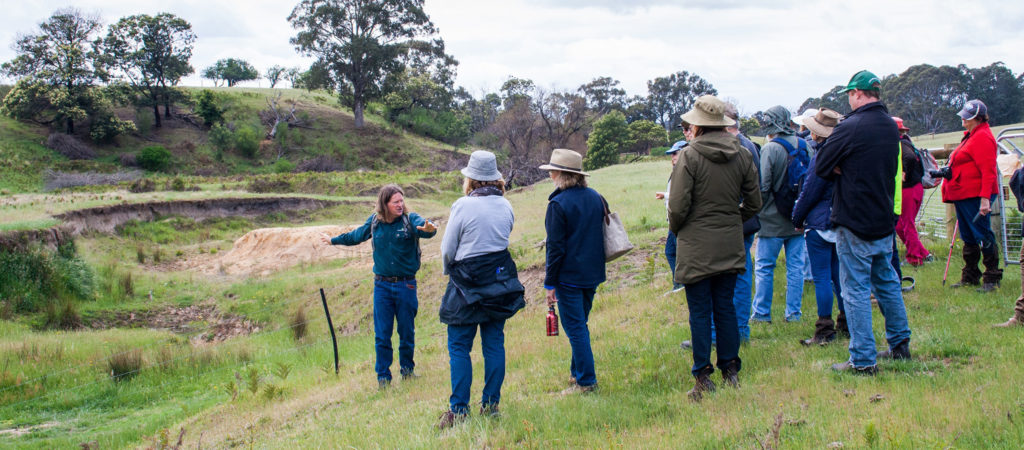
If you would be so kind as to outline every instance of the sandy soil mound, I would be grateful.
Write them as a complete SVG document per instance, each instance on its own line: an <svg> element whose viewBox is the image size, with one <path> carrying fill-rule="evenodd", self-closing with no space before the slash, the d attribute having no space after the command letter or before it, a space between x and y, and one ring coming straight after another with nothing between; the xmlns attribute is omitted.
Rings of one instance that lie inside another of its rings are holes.
<svg viewBox="0 0 1024 450"><path fill-rule="evenodd" d="M324 226L289 228L269 228L253 230L235 241L232 250L212 259L200 262L195 268L203 273L237 275L264 275L300 264L347 257L371 257L372 253L369 241L357 246L333 246L322 243L320 237L322 233L333 237L358 227L357 226Z"/></svg>

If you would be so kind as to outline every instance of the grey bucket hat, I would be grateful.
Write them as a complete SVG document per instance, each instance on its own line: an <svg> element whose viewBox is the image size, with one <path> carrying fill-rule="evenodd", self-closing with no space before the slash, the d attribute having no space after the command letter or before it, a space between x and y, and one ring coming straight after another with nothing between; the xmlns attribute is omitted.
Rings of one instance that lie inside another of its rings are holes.
<svg viewBox="0 0 1024 450"><path fill-rule="evenodd" d="M479 181L495 181L501 179L503 175L497 170L496 158L494 154L488 151L478 150L472 153L466 167L461 169L461 173L468 178Z"/></svg>
<svg viewBox="0 0 1024 450"><path fill-rule="evenodd" d="M766 123L762 124L764 131L768 134L793 134L794 130L789 125L792 121L790 111L781 105L777 105L770 108L764 112L764 117Z"/></svg>

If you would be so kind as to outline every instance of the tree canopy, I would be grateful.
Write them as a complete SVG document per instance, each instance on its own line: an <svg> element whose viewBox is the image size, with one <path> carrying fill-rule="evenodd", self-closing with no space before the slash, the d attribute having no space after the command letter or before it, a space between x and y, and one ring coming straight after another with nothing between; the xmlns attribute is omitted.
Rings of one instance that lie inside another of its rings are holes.
<svg viewBox="0 0 1024 450"><path fill-rule="evenodd" d="M203 70L202 77L213 80L216 83L222 80L228 87L232 87L238 83L244 81L254 80L259 78L259 73L252 64L244 60L233 58L220 59L213 65Z"/></svg>

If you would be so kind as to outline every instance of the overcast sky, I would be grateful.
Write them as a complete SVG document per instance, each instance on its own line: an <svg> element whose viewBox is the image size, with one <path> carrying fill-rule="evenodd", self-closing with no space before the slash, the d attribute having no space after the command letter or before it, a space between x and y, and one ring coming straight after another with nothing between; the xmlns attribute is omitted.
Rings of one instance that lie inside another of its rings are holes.
<svg viewBox="0 0 1024 450"><path fill-rule="evenodd" d="M835 1L651 0L501 0L426 0L425 8L453 56L460 61L458 83L477 96L483 91L496 91L508 76L533 79L540 87L571 89L602 75L619 80L630 95L646 93L646 81L684 69L711 82L722 96L736 100L747 115L779 103L793 110L807 97L817 96L846 81L859 69L868 69L883 77L919 63L982 66L1001 60L1017 74L1024 68L1024 9L1019 2L988 2L888 0ZM241 57L262 71L271 65L306 66L311 60L298 56L287 40L295 34L286 19L297 0L183 0L155 2L142 0L4 1L0 27L0 62L14 57L10 47L18 33L31 32L56 9L72 5L88 13L97 13L106 25L130 14L171 12L191 22L198 36L192 62L197 72L223 57ZM191 76L184 85L209 85L210 81ZM267 86L266 81L246 84Z"/></svg>

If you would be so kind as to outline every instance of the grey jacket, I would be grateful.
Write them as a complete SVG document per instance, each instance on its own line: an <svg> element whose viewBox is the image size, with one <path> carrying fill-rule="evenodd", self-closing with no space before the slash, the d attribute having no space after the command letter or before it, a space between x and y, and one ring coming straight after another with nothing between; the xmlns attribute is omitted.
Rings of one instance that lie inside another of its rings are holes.
<svg viewBox="0 0 1024 450"><path fill-rule="evenodd" d="M781 145L768 140L761 148L760 157L760 189L763 206L759 216L761 224L759 236L764 237L788 237L802 235L793 226L791 218L785 217L777 210L773 193L781 188L786 179L788 151ZM793 134L776 136L784 139L795 147L797 146L797 139Z"/></svg>
<svg viewBox="0 0 1024 450"><path fill-rule="evenodd" d="M512 206L502 195L488 195L478 197L466 196L458 199L452 205L441 245L442 260L445 274L449 274L449 267L453 262L506 249L509 243L509 236L513 228L514 218Z"/></svg>

